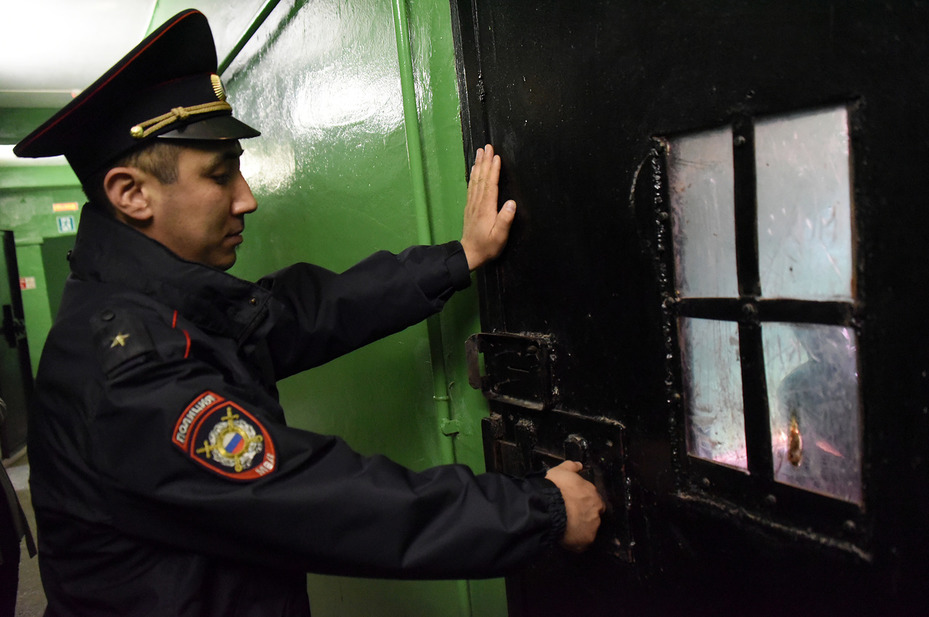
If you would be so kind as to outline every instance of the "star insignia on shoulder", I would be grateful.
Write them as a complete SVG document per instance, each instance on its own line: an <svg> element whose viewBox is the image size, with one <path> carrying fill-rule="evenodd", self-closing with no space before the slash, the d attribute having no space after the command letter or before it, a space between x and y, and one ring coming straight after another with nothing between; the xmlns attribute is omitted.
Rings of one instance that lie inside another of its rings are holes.
<svg viewBox="0 0 929 617"><path fill-rule="evenodd" d="M125 347L127 339L130 338L130 335L126 333L118 333L113 339L111 343L110 348L121 347Z"/></svg>

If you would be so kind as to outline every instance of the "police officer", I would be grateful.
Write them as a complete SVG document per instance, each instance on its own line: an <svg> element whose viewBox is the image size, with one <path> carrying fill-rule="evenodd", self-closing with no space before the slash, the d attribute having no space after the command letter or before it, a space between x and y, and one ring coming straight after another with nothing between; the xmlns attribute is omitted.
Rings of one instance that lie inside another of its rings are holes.
<svg viewBox="0 0 929 617"><path fill-rule="evenodd" d="M408 578L463 578L497 576L522 565L557 543L578 551L593 541L604 505L592 485L579 477L580 463L567 462L539 476L519 480L451 465L414 473L382 457L362 457L341 440L286 427L274 382L409 326L438 311L454 292L470 284L469 272L501 252L516 210L512 201L496 212L500 162L490 146L478 151L469 186L463 240L438 246L411 248L398 255L380 251L340 275L309 264L297 264L252 284L226 274L243 239L244 218L257 205L239 169L240 141L259 133L235 118L216 73L216 49L205 17L186 10L165 23L78 97L16 146L18 156L37 157L64 154L88 193L70 263L72 273L40 363L29 433L32 493L39 530L40 566L50 615L179 615L192 616L309 615L305 572Z"/></svg>

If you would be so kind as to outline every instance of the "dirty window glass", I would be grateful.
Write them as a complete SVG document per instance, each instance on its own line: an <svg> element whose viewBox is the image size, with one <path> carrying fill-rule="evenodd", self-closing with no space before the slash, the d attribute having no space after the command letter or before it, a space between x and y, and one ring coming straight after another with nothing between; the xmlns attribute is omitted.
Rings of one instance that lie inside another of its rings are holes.
<svg viewBox="0 0 929 617"><path fill-rule="evenodd" d="M722 129L668 140L668 174L675 253L676 289L682 297L733 297L738 295L735 252L732 137L731 128Z"/></svg>
<svg viewBox="0 0 929 617"><path fill-rule="evenodd" d="M824 325L767 323L762 328L772 436L774 475L776 481L852 502L861 503L861 427L857 365L857 342L855 332L848 327Z"/></svg>
<svg viewBox="0 0 929 617"><path fill-rule="evenodd" d="M757 186L759 273L763 297L814 300L852 300L851 190L847 112L845 108L830 110L758 121L755 126L755 151Z"/></svg>
<svg viewBox="0 0 929 617"><path fill-rule="evenodd" d="M747 461L740 361L738 324L731 322L689 318L682 318L680 322L685 398L687 413L687 446L689 455L747 471Z"/></svg>

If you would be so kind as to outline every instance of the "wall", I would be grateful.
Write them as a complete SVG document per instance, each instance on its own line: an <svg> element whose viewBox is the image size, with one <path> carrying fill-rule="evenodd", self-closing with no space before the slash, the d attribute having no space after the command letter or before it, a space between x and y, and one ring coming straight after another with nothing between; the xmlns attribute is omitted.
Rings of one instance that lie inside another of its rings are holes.
<svg viewBox="0 0 929 617"><path fill-rule="evenodd" d="M84 197L76 178L68 166L56 165L22 166L0 166L0 229L12 230L14 234L18 266L21 279L28 282L22 293L30 357L34 373L37 367L44 341L53 319L51 307L58 305L55 297L61 293L60 284L49 290L46 280L46 267L61 269L66 268L66 252L61 253L59 262L46 263L43 259L43 246L47 238L71 238L80 213L75 210L56 208L55 204L82 204ZM56 275L52 280L61 281Z"/></svg>

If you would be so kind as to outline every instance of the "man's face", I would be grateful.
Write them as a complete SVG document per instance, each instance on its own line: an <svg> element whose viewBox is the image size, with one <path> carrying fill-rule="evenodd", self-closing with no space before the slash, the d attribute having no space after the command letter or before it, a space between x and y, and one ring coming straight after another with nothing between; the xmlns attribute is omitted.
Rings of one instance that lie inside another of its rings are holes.
<svg viewBox="0 0 929 617"><path fill-rule="evenodd" d="M237 140L207 145L203 147L184 147L178 158L178 180L170 184L163 184L153 178L147 189L153 216L145 233L164 245L181 258L226 270L236 261L236 249L243 241L244 215L257 209L257 204L240 170L239 160L243 150Z"/></svg>

